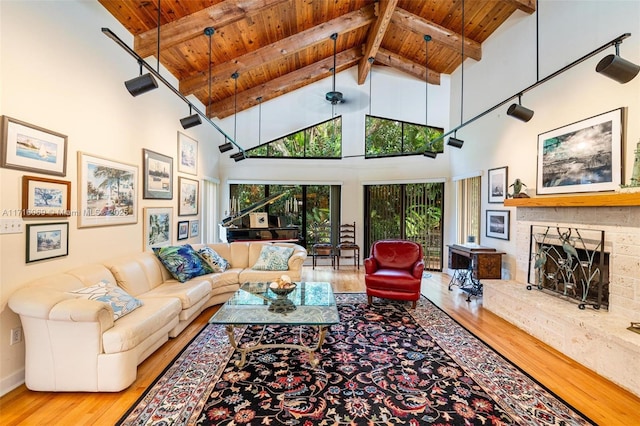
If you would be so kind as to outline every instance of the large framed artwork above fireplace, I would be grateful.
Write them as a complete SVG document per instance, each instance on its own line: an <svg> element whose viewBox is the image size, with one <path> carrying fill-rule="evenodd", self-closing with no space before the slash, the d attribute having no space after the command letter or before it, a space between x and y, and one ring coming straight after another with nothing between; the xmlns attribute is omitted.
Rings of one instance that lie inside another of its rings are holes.
<svg viewBox="0 0 640 426"><path fill-rule="evenodd" d="M587 196L555 197L538 197L527 200L507 200L505 207L516 207L514 224L516 247L514 280L485 280L484 285L483 306L498 315L606 378L640 396L640 370L634 367L640 357L640 334L628 331L629 323L640 320L640 194L615 194L611 193ZM529 290L531 269L532 229L543 230L549 228L554 231L558 228L576 228L585 230L585 234L604 235L604 251L608 258L608 309L596 309L588 305L583 309L578 309L575 304L541 291Z"/></svg>

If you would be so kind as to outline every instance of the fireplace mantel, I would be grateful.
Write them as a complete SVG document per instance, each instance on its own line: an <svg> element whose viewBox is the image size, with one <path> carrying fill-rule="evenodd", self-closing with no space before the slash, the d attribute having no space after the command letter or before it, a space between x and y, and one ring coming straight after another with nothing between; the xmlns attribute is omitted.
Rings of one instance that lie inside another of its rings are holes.
<svg viewBox="0 0 640 426"><path fill-rule="evenodd" d="M509 207L608 207L631 206L640 206L640 191L633 193L616 193L562 196L544 196L529 198L512 198L504 201L504 206Z"/></svg>

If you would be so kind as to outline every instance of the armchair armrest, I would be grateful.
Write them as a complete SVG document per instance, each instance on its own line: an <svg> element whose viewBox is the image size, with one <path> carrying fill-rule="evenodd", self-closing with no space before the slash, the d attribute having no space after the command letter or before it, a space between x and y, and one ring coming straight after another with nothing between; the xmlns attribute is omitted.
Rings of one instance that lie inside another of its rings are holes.
<svg viewBox="0 0 640 426"><path fill-rule="evenodd" d="M365 273L367 274L371 274L378 270L380 268L376 259L372 257L370 257L364 259Z"/></svg>
<svg viewBox="0 0 640 426"><path fill-rule="evenodd" d="M415 278L420 278L422 277L425 266L424 261L421 259L415 263L413 267L412 274Z"/></svg>

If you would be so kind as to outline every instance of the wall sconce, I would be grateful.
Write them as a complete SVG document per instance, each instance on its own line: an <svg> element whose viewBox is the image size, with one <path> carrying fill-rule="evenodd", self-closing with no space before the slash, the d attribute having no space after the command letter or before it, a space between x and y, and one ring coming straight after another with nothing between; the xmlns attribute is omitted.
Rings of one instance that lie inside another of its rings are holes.
<svg viewBox="0 0 640 426"><path fill-rule="evenodd" d="M198 125L201 124L201 119L199 115L197 114L191 114L192 110L190 105L189 104L190 110L190 115L179 120L182 126L184 130Z"/></svg>
<svg viewBox="0 0 640 426"><path fill-rule="evenodd" d="M158 85L154 77L150 73L142 74L142 64L140 64L140 74L138 77L128 80L124 82L126 88L133 97L137 96L145 93L158 87Z"/></svg>
<svg viewBox="0 0 640 426"><path fill-rule="evenodd" d="M231 142L227 142L219 146L219 151L222 153L224 153L233 149L233 146Z"/></svg>
<svg viewBox="0 0 640 426"><path fill-rule="evenodd" d="M510 105L507 111L507 115L511 116L524 122L528 122L534 116L534 111L527 108L521 105L521 93L518 96L518 104L514 104Z"/></svg>
<svg viewBox="0 0 640 426"><path fill-rule="evenodd" d="M246 158L243 151L231 155L230 157L234 159L236 162L244 160Z"/></svg>
<svg viewBox="0 0 640 426"><path fill-rule="evenodd" d="M640 72L640 66L626 60L619 56L619 46L621 41L615 42L615 49L616 53L608 55L600 60L596 67L596 72L604 75L622 84L629 82Z"/></svg>
<svg viewBox="0 0 640 426"><path fill-rule="evenodd" d="M454 147L459 149L463 147L464 141L455 137L456 135L455 131L454 133L454 137L450 137L448 140L447 145Z"/></svg>

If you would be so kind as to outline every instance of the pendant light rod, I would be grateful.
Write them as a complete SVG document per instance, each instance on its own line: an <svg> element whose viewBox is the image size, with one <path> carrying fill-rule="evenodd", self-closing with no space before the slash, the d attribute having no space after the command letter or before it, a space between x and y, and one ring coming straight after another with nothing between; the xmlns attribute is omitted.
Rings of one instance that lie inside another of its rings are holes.
<svg viewBox="0 0 640 426"><path fill-rule="evenodd" d="M490 113L527 92L543 84L570 69L612 46L619 44L625 39L631 36L631 33L625 33L606 43L551 74L520 91L481 113L434 139L430 142L435 142L441 140L466 126Z"/></svg>
<svg viewBox="0 0 640 426"><path fill-rule="evenodd" d="M244 153L245 151L233 138L228 135L204 113L190 102L184 95L162 76L150 65L113 32L109 28L103 27L101 30L106 36L110 38L124 50L137 60L140 65L145 67L151 74L159 80L176 95L188 105L193 108L193 110L211 125L239 150Z"/></svg>
<svg viewBox="0 0 640 426"><path fill-rule="evenodd" d="M158 0L157 5L157 26L158 24L157 31L157 67L156 71L160 74L160 30L161 24L160 26L161 14L161 7L160 9L161 3L160 5L161 0Z"/></svg>

